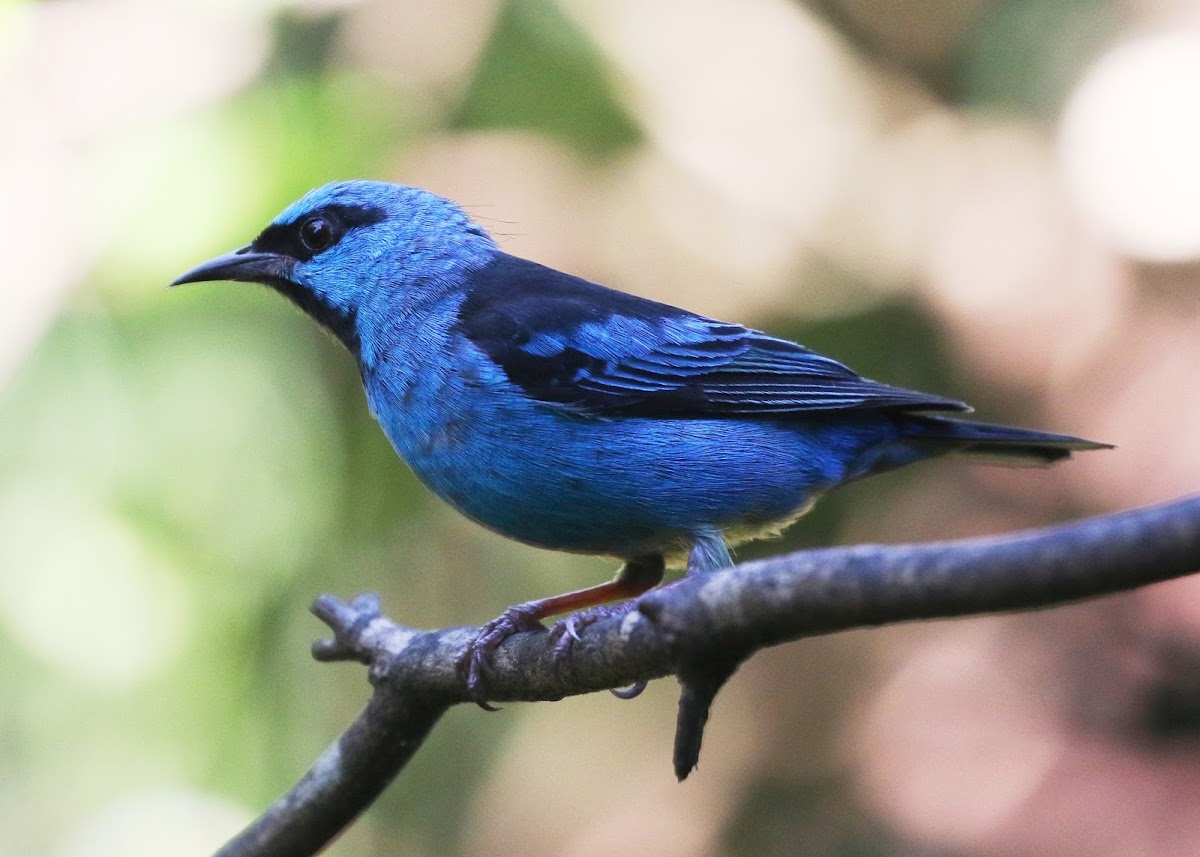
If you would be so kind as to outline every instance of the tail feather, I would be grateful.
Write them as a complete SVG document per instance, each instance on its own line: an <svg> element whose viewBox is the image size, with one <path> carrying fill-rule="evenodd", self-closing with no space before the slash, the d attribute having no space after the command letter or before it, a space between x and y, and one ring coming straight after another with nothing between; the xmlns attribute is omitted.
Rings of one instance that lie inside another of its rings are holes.
<svg viewBox="0 0 1200 857"><path fill-rule="evenodd" d="M935 445L945 451L992 459L998 463L1013 465L1045 465L1069 458L1073 452L1113 448L1110 444L1096 442L1076 437L1001 425L982 423L937 416L910 415L903 421L901 429L904 436L918 443Z"/></svg>

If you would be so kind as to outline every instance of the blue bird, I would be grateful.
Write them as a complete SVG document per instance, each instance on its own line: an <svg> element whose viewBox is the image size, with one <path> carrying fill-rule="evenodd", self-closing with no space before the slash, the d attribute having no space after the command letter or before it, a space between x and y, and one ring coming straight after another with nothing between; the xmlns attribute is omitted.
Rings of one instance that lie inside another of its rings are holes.
<svg viewBox="0 0 1200 857"><path fill-rule="evenodd" d="M796 343L614 290L505 253L454 203L421 189L373 181L347 181L319 187L285 209L251 244L192 269L172 284L222 280L257 282L281 292L342 341L357 360L370 408L397 452L428 487L464 515L502 535L542 548L618 558L624 564L611 583L514 606L488 624L462 660L472 694L482 702L490 657L501 640L552 615L589 608L582 616L554 627L560 644L606 609L596 606L637 595L660 583L667 564L698 574L731 565L728 546L777 533L795 521L824 493L842 484L932 457L958 452L1013 463L1048 463L1106 445L1064 435L965 421L943 414L970 410L960 401L877 383Z"/></svg>

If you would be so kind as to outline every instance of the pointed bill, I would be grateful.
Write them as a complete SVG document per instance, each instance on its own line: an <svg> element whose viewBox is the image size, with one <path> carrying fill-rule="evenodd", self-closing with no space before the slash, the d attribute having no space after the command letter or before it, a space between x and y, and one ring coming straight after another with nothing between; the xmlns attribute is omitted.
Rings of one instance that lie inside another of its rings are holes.
<svg viewBox="0 0 1200 857"><path fill-rule="evenodd" d="M254 251L250 245L237 250L214 258L192 269L174 280L169 286L175 286L190 283L217 281L235 281L265 283L287 278L295 261L279 254Z"/></svg>

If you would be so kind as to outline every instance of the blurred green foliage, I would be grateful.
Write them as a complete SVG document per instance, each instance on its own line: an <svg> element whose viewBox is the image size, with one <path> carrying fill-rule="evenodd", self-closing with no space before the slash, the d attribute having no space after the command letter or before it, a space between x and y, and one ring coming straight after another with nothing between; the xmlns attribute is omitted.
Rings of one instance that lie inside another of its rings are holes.
<svg viewBox="0 0 1200 857"><path fill-rule="evenodd" d="M956 71L957 95L965 105L1053 122L1063 107L1070 89L1089 60L1118 34L1122 22L1116 9L1104 0L1064 0L1058 3L1047 3L1042 0L1012 0L1002 3L989 4L961 54L961 65ZM1046 50L1050 44L1058 45L1055 51Z"/></svg>
<svg viewBox="0 0 1200 857"><path fill-rule="evenodd" d="M612 86L611 73L597 50L552 0L519 0L504 4L468 90L451 122L451 127L466 129L520 129L541 133L561 141L584 156L600 157L638 144L642 135Z"/></svg>

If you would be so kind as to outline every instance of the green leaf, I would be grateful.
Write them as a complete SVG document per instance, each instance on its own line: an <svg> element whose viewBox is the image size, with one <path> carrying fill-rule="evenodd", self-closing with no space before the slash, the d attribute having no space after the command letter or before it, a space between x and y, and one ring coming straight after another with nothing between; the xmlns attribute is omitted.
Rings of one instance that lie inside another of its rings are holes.
<svg viewBox="0 0 1200 857"><path fill-rule="evenodd" d="M502 10L461 107L450 125L462 129L523 129L544 133L569 145L585 157L601 158L638 143L642 133L615 93L604 58L587 37L551 0L509 0Z"/></svg>

